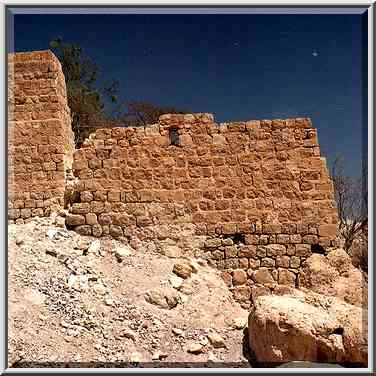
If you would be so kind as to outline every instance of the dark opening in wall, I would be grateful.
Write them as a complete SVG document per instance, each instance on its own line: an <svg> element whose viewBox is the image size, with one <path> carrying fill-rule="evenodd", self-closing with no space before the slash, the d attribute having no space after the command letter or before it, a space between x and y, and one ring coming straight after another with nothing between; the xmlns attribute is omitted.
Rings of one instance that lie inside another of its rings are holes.
<svg viewBox="0 0 376 376"><path fill-rule="evenodd" d="M313 244L312 246L311 244L311 251L312 253L316 253L325 255L326 251L325 250L321 245L317 244Z"/></svg>
<svg viewBox="0 0 376 376"><path fill-rule="evenodd" d="M178 132L179 131L175 128L170 128L169 132L170 144L170 145L179 146L180 146L180 140Z"/></svg>
<svg viewBox="0 0 376 376"><path fill-rule="evenodd" d="M332 333L332 334L343 335L344 333L344 328L340 327L336 328Z"/></svg>
<svg viewBox="0 0 376 376"><path fill-rule="evenodd" d="M225 235L224 237L225 239L229 238L232 239L234 244L237 245L245 245L245 235L244 235L240 233L234 233L236 234L229 235Z"/></svg>

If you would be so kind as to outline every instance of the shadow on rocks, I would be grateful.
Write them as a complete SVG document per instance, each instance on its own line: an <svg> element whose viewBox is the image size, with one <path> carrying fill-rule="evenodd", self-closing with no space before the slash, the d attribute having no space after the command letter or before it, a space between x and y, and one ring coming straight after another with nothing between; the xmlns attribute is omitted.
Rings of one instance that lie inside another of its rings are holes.
<svg viewBox="0 0 376 376"><path fill-rule="evenodd" d="M249 343L248 327L245 327L243 331L243 337L242 341L243 355L247 360L251 368L258 368L262 366L257 362L256 356L253 350L250 348Z"/></svg>

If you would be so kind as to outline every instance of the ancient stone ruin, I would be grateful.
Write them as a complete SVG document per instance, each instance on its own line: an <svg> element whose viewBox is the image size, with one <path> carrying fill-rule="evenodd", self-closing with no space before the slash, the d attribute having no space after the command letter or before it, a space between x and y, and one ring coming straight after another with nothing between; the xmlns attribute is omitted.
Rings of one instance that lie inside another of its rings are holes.
<svg viewBox="0 0 376 376"><path fill-rule="evenodd" d="M25 219L36 216L48 216L54 208L64 205L65 177L65 171L71 167L74 148L73 135L70 120L70 111L67 104L65 79L58 59L48 50L39 52L8 54L8 219L13 220Z"/></svg>
<svg viewBox="0 0 376 376"><path fill-rule="evenodd" d="M74 151L72 167L73 135L70 128L65 86L60 64L50 51L13 54L9 58L10 90L9 99L9 219L19 221L34 216L49 215L55 204L63 205L66 181L65 174L71 167L76 178L66 221L66 226L84 235L121 237L128 238L135 232L144 238L163 237L168 238L171 226L192 226L195 235L205 239L199 254L223 272L222 276L240 302L249 299L251 292L250 285L258 283L266 287L281 284L296 285L301 263L314 251L333 245L337 234L337 214L332 185L326 166L326 160L320 154L317 132L308 118L261 120L218 124L210 114L162 115L157 124L139 128L127 128L123 127L99 129L86 140L81 149Z"/></svg>

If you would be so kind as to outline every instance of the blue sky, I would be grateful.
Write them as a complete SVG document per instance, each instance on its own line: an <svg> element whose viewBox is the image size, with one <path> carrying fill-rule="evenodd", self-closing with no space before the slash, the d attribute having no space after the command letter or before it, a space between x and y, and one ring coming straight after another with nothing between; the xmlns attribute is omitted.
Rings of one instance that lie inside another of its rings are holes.
<svg viewBox="0 0 376 376"><path fill-rule="evenodd" d="M326 15L262 15L258 14L212 15L163 15L158 14L108 15L50 15L24 14L14 17L14 51L42 50L49 48L49 42L59 35L64 41L77 43L102 68L103 78L120 80L120 96L129 100L146 100L162 106L172 106L195 112L212 112L218 122L307 116L312 118L313 123L318 129L322 153L330 162L340 153L346 158L346 173L356 176L360 173L362 149L362 127L366 126L367 119L363 116L367 102L361 87L368 82L363 65L366 57L366 41L362 32L364 17L358 14Z"/></svg>

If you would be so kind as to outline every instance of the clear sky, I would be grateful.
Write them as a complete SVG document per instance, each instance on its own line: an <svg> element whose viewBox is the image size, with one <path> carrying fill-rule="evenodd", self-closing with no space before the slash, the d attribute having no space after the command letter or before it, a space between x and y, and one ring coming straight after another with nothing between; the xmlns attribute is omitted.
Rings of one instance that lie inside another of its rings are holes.
<svg viewBox="0 0 376 376"><path fill-rule="evenodd" d="M366 43L362 24L364 20L361 15L256 15L246 14L224 15L146 15L16 15L14 19L14 47L16 52L49 49L49 41L58 36L62 37L64 41L78 43L102 68L104 78L120 80L120 95L129 100L144 100L163 106L172 106L195 112L212 112L218 122L295 117L311 117L314 125L318 130L322 153L330 163L337 154L345 156L347 173L355 176L360 174L362 146L362 127L366 127L365 108L367 100L361 87L368 82L365 75Z"/></svg>

